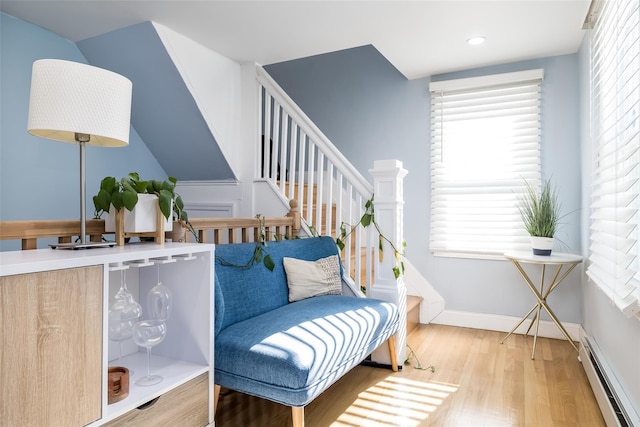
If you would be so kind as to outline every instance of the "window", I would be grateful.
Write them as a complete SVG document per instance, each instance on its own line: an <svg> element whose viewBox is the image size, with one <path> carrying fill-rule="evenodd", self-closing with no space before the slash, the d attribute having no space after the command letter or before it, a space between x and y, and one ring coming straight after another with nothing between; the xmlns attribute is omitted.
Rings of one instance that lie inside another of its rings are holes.
<svg viewBox="0 0 640 427"><path fill-rule="evenodd" d="M529 237L523 227L518 208L518 200L525 190L524 179L536 188L540 187L540 93L543 69L520 72L430 83L432 101L431 170L432 199L431 208L430 249L436 255L493 258L501 257L505 251L529 248Z"/></svg>
<svg viewBox="0 0 640 427"><path fill-rule="evenodd" d="M597 4L600 9L590 11L589 20L590 30L591 97L591 112L592 174L589 260L587 270L589 278L602 289L623 312L630 316L640 311L640 272L639 249L640 233L639 220L640 196L640 0L609 0Z"/></svg>

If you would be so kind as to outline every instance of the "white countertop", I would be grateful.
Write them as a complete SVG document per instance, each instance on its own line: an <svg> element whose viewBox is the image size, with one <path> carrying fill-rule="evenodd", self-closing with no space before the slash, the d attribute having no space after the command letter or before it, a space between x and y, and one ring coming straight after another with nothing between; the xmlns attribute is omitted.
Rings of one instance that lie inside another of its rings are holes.
<svg viewBox="0 0 640 427"><path fill-rule="evenodd" d="M215 245L211 244L187 243L177 243L170 242L160 245L153 242L146 242L142 243L132 243L120 246L101 248L71 250L67 249L42 249L0 252L0 276L5 276L43 271L55 270L101 264L114 264L135 259L142 260L152 258L182 255L190 253L200 253L214 250Z"/></svg>

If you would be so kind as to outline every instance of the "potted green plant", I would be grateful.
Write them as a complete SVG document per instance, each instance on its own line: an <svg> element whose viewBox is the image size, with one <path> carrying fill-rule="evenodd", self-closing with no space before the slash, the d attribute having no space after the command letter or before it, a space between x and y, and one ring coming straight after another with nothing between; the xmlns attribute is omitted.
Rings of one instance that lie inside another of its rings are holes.
<svg viewBox="0 0 640 427"><path fill-rule="evenodd" d="M531 237L531 242L534 255L550 255L553 247L555 234L561 217L560 212L560 206L557 189L552 185L550 179L543 182L540 192L538 192L530 183L525 181L526 187L524 196L520 198L519 211L525 228Z"/></svg>
<svg viewBox="0 0 640 427"><path fill-rule="evenodd" d="M166 220L165 230L170 232L173 228L173 220L179 221L188 226L188 216L184 208L184 204L180 196L175 192L176 178L170 177L166 180L141 180L138 173L133 172L118 180L114 177L105 177L101 182L99 191L93 198L95 210L94 217L99 219L103 213L107 213L105 225L105 231L115 231L115 212L125 208L125 232L146 232L155 231L156 223L156 202Z"/></svg>

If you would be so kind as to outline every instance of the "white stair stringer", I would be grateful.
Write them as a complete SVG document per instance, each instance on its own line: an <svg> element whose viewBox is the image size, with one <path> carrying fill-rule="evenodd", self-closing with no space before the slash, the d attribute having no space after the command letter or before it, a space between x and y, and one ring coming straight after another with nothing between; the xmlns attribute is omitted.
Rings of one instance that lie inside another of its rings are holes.
<svg viewBox="0 0 640 427"><path fill-rule="evenodd" d="M175 31L156 22L151 22L194 100L225 158L232 169L236 178L242 177L241 168L244 157L243 153L238 144L241 128L242 100L238 95L242 89L242 68L240 64L215 52Z"/></svg>
<svg viewBox="0 0 640 427"><path fill-rule="evenodd" d="M433 287L427 279L422 276L422 275L408 259L404 259L405 273L404 278L404 282L407 289L407 294L421 297L424 299L420 305L420 324L426 324L430 323L434 318L444 311L445 305L444 299Z"/></svg>

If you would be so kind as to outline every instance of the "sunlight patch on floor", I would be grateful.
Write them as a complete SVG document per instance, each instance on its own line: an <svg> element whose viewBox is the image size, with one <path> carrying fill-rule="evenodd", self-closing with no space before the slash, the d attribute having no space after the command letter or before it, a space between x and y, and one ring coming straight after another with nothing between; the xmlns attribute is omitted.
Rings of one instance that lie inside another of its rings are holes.
<svg viewBox="0 0 640 427"><path fill-rule="evenodd" d="M458 385L435 382L422 382L391 376L381 381L361 392L355 402L331 425L335 427L351 427L356 426L379 427L401 426L406 427L416 427L421 425L450 395L458 390Z"/></svg>

